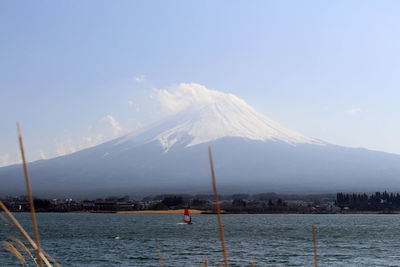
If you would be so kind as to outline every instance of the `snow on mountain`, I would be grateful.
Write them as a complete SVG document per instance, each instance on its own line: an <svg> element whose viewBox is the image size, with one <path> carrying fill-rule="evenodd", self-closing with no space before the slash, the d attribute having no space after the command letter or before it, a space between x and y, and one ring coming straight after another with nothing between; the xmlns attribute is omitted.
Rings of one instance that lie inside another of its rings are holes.
<svg viewBox="0 0 400 267"><path fill-rule="evenodd" d="M294 132L265 117L236 96L211 90L197 84L181 84L175 88L167 90L155 90L165 116L161 121L135 132L99 145L56 158L28 163L33 189L38 195L50 197L62 196L95 197L109 195L175 193L179 192L192 193L210 192L209 169L203 165L208 145L212 146L215 166L221 191L227 193L256 192L316 192L400 190L400 156L381 152L335 146ZM19 164L0 168L0 195L24 194L24 181L22 168Z"/></svg>
<svg viewBox="0 0 400 267"><path fill-rule="evenodd" d="M234 95L208 89L203 85L193 84L181 84L173 90L159 90L157 95L164 112L168 114L166 118L155 126L146 129L148 135L153 136L146 141L159 141L166 152L176 143L184 143L188 147L216 140L225 137L239 137L252 140L267 141L282 141L289 144L294 145L301 143L324 145L321 141L308 137L284 127L268 118L254 109L243 100ZM126 136L123 140L133 139L142 133L142 131ZM159 127L164 124L169 127Z"/></svg>

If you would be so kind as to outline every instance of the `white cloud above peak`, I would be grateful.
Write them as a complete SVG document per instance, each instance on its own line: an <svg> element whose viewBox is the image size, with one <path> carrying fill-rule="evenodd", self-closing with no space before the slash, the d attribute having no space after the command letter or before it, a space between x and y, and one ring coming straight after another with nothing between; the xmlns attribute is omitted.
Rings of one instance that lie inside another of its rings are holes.
<svg viewBox="0 0 400 267"><path fill-rule="evenodd" d="M174 114L184 110L191 109L200 109L205 106L215 103L219 98L233 97L241 101L243 101L233 95L209 89L202 85L194 83L182 83L177 86L173 87L169 89L154 89L163 112L167 114Z"/></svg>

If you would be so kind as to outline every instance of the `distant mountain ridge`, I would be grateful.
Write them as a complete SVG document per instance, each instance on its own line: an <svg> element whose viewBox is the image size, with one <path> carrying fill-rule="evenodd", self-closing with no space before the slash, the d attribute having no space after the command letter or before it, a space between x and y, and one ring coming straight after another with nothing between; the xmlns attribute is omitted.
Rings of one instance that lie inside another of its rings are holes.
<svg viewBox="0 0 400 267"><path fill-rule="evenodd" d="M211 191L209 171L205 164L207 161L206 146L211 145L213 151L218 185L221 193L246 193L267 192L298 193L351 191L400 190L400 155L336 146L301 134L286 128L271 120L255 110L244 101L233 95L210 90L189 84L185 85L194 94L208 94L208 98L199 104L188 104L186 108L155 124L100 145L71 154L47 160L32 162L29 166L34 192L43 196L72 196L86 197L103 195L167 193L202 193ZM24 194L23 173L20 164L0 168L0 194Z"/></svg>

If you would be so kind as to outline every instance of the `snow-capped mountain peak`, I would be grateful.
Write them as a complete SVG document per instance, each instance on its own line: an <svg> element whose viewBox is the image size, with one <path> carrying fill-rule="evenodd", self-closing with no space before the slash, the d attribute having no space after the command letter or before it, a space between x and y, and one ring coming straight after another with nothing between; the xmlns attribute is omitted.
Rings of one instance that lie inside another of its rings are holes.
<svg viewBox="0 0 400 267"><path fill-rule="evenodd" d="M216 140L225 137L239 137L252 140L269 141L281 141L293 145L300 143L305 143L323 145L324 143L318 140L307 137L301 134L286 128L268 118L254 109L243 100L234 95L207 89L206 87L196 84L182 84L173 90L166 91L162 90L158 91L158 98L165 111L172 114L154 126L146 130L147 142L158 140L166 152L177 143L181 143L188 147ZM123 139L128 139L135 138L136 134L132 134Z"/></svg>

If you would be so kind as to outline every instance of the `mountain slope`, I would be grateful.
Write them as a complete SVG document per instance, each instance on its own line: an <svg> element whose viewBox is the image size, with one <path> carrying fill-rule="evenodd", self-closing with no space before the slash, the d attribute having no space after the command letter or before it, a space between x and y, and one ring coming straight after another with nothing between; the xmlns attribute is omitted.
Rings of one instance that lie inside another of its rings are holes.
<svg viewBox="0 0 400 267"><path fill-rule="evenodd" d="M131 149L125 142L118 145L113 142L58 158L30 163L29 168L34 191L40 195L53 196L63 195L68 196L93 197L101 195L119 194L182 193L199 193L210 192L210 180L208 168L206 168L207 156L207 145L211 145L213 152L218 185L221 192L265 192L269 191L306 193L313 192L399 190L400 157L396 155L360 149L345 148L331 145L321 146L302 144L295 146L282 142L266 142L226 137L212 142L188 147L176 144L167 153L157 140L143 145L134 144ZM0 190L0 194L24 192L23 175L21 166L15 165L0 169L0 179L3 185Z"/></svg>
<svg viewBox="0 0 400 267"><path fill-rule="evenodd" d="M335 146L294 132L265 117L236 96L213 91L197 85L182 85L179 97L163 92L168 98L166 102L175 110L170 116L156 124L103 144L71 154L52 159L34 162L29 164L33 190L39 196L64 196L95 197L108 195L166 193L199 193L210 192L210 180L207 159L207 146L211 145L214 157L217 181L221 193L234 192L325 192L348 191L400 190L400 156L381 152ZM23 173L21 165L0 168L0 194L24 194ZM181 99L184 94L195 95L186 103Z"/></svg>

